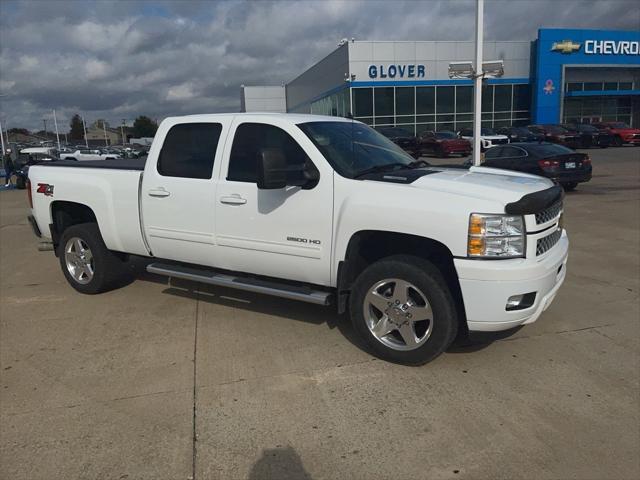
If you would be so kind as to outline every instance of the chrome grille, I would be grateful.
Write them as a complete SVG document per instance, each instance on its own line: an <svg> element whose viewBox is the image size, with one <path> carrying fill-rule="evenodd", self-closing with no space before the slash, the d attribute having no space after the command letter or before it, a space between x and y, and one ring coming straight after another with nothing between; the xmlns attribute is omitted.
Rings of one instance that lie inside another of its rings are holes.
<svg viewBox="0 0 640 480"><path fill-rule="evenodd" d="M562 233L562 229L558 229L551 234L545 237L541 238L537 240L536 252L536 256L542 255L549 250L558 242L560 238Z"/></svg>
<svg viewBox="0 0 640 480"><path fill-rule="evenodd" d="M562 201L559 201L554 204L546 209L536 214L535 213L536 224L542 224L550 221L558 216L563 206Z"/></svg>

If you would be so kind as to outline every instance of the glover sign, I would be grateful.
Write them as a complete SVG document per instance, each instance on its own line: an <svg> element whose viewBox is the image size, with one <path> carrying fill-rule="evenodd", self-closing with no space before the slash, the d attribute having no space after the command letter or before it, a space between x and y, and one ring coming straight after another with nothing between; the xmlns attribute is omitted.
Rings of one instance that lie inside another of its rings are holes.
<svg viewBox="0 0 640 480"><path fill-rule="evenodd" d="M382 65L370 65L368 68L368 72L369 78L425 78L425 65L405 64L393 64L388 66Z"/></svg>

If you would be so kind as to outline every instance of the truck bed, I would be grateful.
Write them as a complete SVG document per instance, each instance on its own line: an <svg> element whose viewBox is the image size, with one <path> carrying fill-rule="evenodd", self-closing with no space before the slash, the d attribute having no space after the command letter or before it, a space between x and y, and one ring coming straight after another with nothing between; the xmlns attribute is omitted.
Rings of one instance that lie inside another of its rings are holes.
<svg viewBox="0 0 640 480"><path fill-rule="evenodd" d="M102 160L85 161L65 160L60 160L38 163L39 166L65 167L88 168L105 169L126 170L143 171L146 163L146 157L142 158L130 159Z"/></svg>

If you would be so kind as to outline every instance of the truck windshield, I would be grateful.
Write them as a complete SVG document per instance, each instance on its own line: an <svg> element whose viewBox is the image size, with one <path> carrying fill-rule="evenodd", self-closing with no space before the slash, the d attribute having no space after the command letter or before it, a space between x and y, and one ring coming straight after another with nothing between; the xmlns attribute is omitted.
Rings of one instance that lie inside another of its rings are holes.
<svg viewBox="0 0 640 480"><path fill-rule="evenodd" d="M367 125L357 122L339 122L326 121L322 122L310 122L297 125L310 139L336 171L341 175L348 178L354 178L360 174L373 168L380 168L405 165L409 168L414 161L411 156L386 137Z"/></svg>

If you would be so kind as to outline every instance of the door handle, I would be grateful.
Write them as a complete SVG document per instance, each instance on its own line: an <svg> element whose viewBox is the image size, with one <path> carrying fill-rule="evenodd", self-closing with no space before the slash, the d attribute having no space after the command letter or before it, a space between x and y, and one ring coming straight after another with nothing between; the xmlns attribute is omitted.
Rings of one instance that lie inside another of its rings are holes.
<svg viewBox="0 0 640 480"><path fill-rule="evenodd" d="M158 197L166 197L170 196L170 192L166 190L162 187L158 187L160 188L148 190L148 194L149 196Z"/></svg>
<svg viewBox="0 0 640 480"><path fill-rule="evenodd" d="M247 203L247 200L243 198L238 194L233 194L229 196L224 196L220 198L220 202L224 204L235 205L242 205Z"/></svg>

